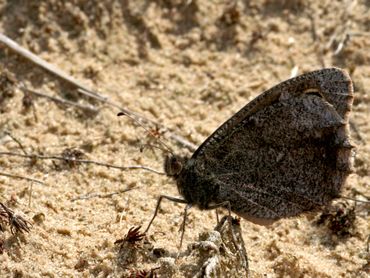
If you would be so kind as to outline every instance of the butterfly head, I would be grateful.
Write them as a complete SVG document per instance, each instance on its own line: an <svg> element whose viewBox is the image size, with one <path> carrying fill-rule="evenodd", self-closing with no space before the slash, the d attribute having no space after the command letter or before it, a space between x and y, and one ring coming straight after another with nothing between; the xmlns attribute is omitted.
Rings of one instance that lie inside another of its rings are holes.
<svg viewBox="0 0 370 278"><path fill-rule="evenodd" d="M178 177L182 170L187 160L187 158L171 154L172 155L167 155L165 160L164 167L165 173L169 176Z"/></svg>

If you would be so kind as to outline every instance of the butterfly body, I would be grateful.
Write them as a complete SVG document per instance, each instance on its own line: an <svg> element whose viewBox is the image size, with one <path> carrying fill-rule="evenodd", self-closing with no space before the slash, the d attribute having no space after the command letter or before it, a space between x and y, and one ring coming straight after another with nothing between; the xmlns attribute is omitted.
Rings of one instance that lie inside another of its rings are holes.
<svg viewBox="0 0 370 278"><path fill-rule="evenodd" d="M335 67L304 74L281 83L265 92L249 103L214 132L195 152L190 159L173 156L166 159L165 168L167 174L175 178L180 193L188 203L196 205L201 209L207 209L222 203L229 203L233 212L246 219L259 224L268 224L281 218L292 217L307 211L312 211L329 204L334 198L339 197L341 190L352 168L352 148L348 128L348 115L351 109L353 98L352 82L345 72Z"/></svg>

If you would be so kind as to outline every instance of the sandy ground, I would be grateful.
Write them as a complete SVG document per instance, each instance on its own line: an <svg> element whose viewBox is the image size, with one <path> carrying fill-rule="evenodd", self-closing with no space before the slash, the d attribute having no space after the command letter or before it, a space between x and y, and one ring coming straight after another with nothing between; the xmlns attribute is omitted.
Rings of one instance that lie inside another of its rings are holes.
<svg viewBox="0 0 370 278"><path fill-rule="evenodd" d="M261 92L291 76L292 72L301 73L329 66L341 67L349 72L355 84L355 100L350 118L353 141L356 145L355 172L348 178L343 194L361 200L370 195L370 100L368 92L370 84L370 2L365 0L353 1L234 1L209 1L205 0L111 1L56 0L30 1L0 0L0 31L23 46L111 100L165 126L195 145L199 145L222 123ZM159 277L193 277L203 266L194 254L174 260L180 239L179 230L183 215L183 205L164 202L145 243L139 243L135 249L120 250L113 242L124 237L130 227L148 224L160 194L179 196L174 182L169 178L142 170L123 171L90 164L77 165L60 161L32 159L0 155L0 172L38 179L44 184L0 176L0 201L22 214L34 225L30 233L13 235L8 231L0 233L3 251L0 255L0 277L127 277L137 271L160 267L156 272ZM9 136L8 132L21 143L26 153L59 156L68 148L78 149L84 154L83 158L122 166L143 165L162 170L163 152L149 148L140 153L140 146L153 141L147 133L127 118L116 118L118 109L83 96L74 87L0 45L0 66L29 88L42 93L99 108L96 114L86 113L77 108L58 104L48 99L33 97L31 107L24 106L24 93L20 88L1 93L0 114L0 152L24 153L18 143ZM356 217L348 235L337 235L326 225L316 225L319 215L309 215L279 221L268 229L242 220L241 224L252 277L367 277L369 273L369 255L367 239L369 234L369 206L358 203L355 209ZM186 251L188 245L199 240L199 234L212 232L216 224L215 213L192 208L189 215L182 252ZM153 130L178 153L188 155L192 152L152 126ZM236 266L220 263L218 277L236 277ZM134 189L127 192L105 196L128 188ZM355 204L349 201L347 210Z"/></svg>

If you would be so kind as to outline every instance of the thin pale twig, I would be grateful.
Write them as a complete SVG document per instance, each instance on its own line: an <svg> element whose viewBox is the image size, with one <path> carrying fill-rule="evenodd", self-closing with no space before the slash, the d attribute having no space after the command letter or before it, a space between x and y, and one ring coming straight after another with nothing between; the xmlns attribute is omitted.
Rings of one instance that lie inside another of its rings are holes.
<svg viewBox="0 0 370 278"><path fill-rule="evenodd" d="M347 33L345 33L342 38L333 54L334 56L339 54L343 49L345 45L349 42L350 38L350 35Z"/></svg>
<svg viewBox="0 0 370 278"><path fill-rule="evenodd" d="M39 180L31 178L18 175L10 174L2 172L0 172L0 175L3 176L4 176L12 178L22 179L33 182L45 185L45 183Z"/></svg>
<svg viewBox="0 0 370 278"><path fill-rule="evenodd" d="M21 46L13 40L0 32L0 41L8 47L17 53L22 56L46 70L62 79L74 85L79 88L83 89L84 92L80 92L87 96L100 99L100 100L105 101L106 98L102 96L90 89L86 86L69 75L61 70L57 68L53 65L42 59L30 51Z"/></svg>
<svg viewBox="0 0 370 278"><path fill-rule="evenodd" d="M51 73L68 82L79 88L77 91L82 94L89 97L97 100L101 102L106 103L111 106L119 109L119 110L138 118L148 123L160 126L167 130L170 138L176 141L190 150L195 152L196 146L182 137L176 134L171 131L166 127L152 120L146 118L142 116L135 112L129 110L125 108L121 107L113 102L107 97L100 94L94 91L72 77L63 71L39 57L30 51L21 46L13 40L0 32L0 41L15 52Z"/></svg>
<svg viewBox="0 0 370 278"><path fill-rule="evenodd" d="M312 38L314 42L318 39L318 37L316 29L316 21L314 15L313 15L309 12L308 11L307 15L310 20L311 26L311 30Z"/></svg>
<svg viewBox="0 0 370 278"><path fill-rule="evenodd" d="M117 192L107 193L108 194L96 193L90 193L78 196L70 200L73 202L77 200L85 200L95 198L109 198L113 196L114 195L116 195L127 192L131 190L136 189L136 187L131 187L133 188L128 188L121 190Z"/></svg>
<svg viewBox="0 0 370 278"><path fill-rule="evenodd" d="M14 141L19 145L25 155L27 155L27 153L25 149L19 140L13 136L10 132L7 131L3 132L7 135Z"/></svg>
<svg viewBox="0 0 370 278"><path fill-rule="evenodd" d="M42 93L36 91L23 86L20 88L38 97L46 98L55 102L59 103L63 105L69 106L73 106L85 111L87 111L93 113L97 113L100 111L94 107L80 104L79 103L67 100L52 96Z"/></svg>
<svg viewBox="0 0 370 278"><path fill-rule="evenodd" d="M87 164L92 164L105 167L122 170L124 171L127 170L135 170L139 169L148 171L153 172L157 174L163 175L166 173L151 168L146 166L139 165L127 166L119 166L115 165L92 160L78 159L71 158L59 156L49 156L33 154L29 154L27 155L18 153L8 152L0 152L0 155L15 156L28 158L35 159L56 160L64 161L68 161Z"/></svg>

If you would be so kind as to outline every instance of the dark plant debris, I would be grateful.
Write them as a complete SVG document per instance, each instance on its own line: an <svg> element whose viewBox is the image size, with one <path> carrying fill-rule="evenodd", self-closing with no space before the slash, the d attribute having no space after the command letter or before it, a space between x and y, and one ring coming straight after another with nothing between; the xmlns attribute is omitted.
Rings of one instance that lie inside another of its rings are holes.
<svg viewBox="0 0 370 278"><path fill-rule="evenodd" d="M22 233L25 232L29 233L32 226L32 224L21 216L16 214L10 209L2 203L0 203L0 224L1 228L0 230L3 231L3 228L2 224L10 226L10 230L13 235L17 233L18 232Z"/></svg>
<svg viewBox="0 0 370 278"><path fill-rule="evenodd" d="M229 26L239 23L241 14L239 9L238 8L237 2L234 2L226 7L223 13L220 18L220 21Z"/></svg>
<svg viewBox="0 0 370 278"><path fill-rule="evenodd" d="M23 97L22 100L22 105L25 110L29 110L32 106L33 108L34 103L34 99L32 95L28 92L25 92Z"/></svg>
<svg viewBox="0 0 370 278"><path fill-rule="evenodd" d="M0 239L0 255L3 254L5 249L4 244L4 240L2 239Z"/></svg>
<svg viewBox="0 0 370 278"><path fill-rule="evenodd" d="M14 91L17 84L17 81L15 77L12 73L5 69L0 68L0 105L6 99L14 96Z"/></svg>
<svg viewBox="0 0 370 278"><path fill-rule="evenodd" d="M127 233L124 238L115 241L115 245L119 245L118 261L119 265L124 269L128 269L128 266L134 264L135 267L136 265L135 263L142 260L142 258L138 258L138 255L142 256L146 251L142 244L137 244L145 238L145 233L140 233L141 226L136 227L131 227ZM147 277L147 276L130 276L128 277ZM148 276L149 278L154 276ZM142 273L138 273L138 275L140 274Z"/></svg>
<svg viewBox="0 0 370 278"><path fill-rule="evenodd" d="M132 270L130 276L128 277L133 278L154 278L158 277L156 273L155 274L155 270L159 269L159 267L157 268L153 268L148 271L146 270Z"/></svg>
<svg viewBox="0 0 370 278"><path fill-rule="evenodd" d="M77 160L83 159L85 155L81 150L74 148L65 148L61 154L61 155L65 160L66 163L71 167L75 167L80 164Z"/></svg>
<svg viewBox="0 0 370 278"><path fill-rule="evenodd" d="M326 225L331 232L335 235L343 237L350 236L353 234L354 227L354 223L356 218L355 207L349 207L347 203L339 203L334 205L330 208L325 210L320 216L316 223L319 225Z"/></svg>
<svg viewBox="0 0 370 278"><path fill-rule="evenodd" d="M120 246L120 248L121 250L124 245L124 243L129 243L133 245L140 241L145 237L145 233L140 233L139 231L141 227L142 226L137 226L139 227L131 227L126 235L123 239L116 240L115 243L116 244Z"/></svg>

